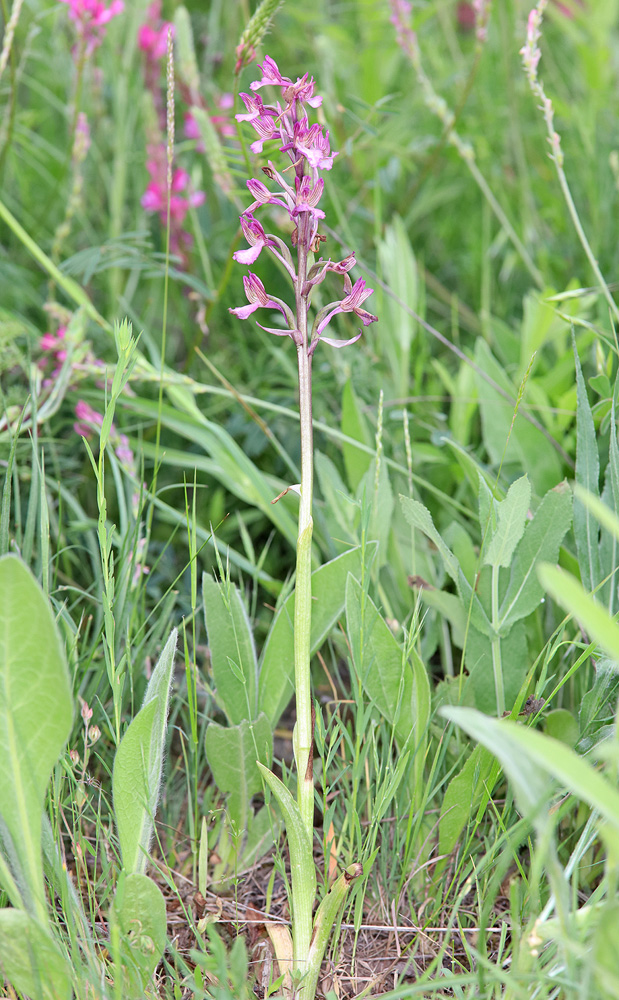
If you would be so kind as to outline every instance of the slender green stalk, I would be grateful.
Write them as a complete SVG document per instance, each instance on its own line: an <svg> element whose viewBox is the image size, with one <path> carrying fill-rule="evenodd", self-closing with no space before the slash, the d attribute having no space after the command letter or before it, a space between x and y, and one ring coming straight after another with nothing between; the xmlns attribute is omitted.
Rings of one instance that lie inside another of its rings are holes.
<svg viewBox="0 0 619 1000"><path fill-rule="evenodd" d="M264 173L279 185L279 198L260 180L247 181L254 201L239 219L249 247L232 255L239 263L252 265L264 248L269 250L292 281L295 297L294 311L282 300L269 295L258 277L250 271L243 281L249 304L229 311L245 320L258 308L277 309L287 325L265 329L278 336L289 336L297 348L301 445L301 483L293 488L300 491L295 590L294 653L296 720L293 744L297 775L296 802L284 784L258 761L258 765L284 814L290 851L293 955L293 976L300 984L298 1000L313 1000L324 950L349 883L363 870L359 863L342 876L321 904L314 923L312 917L317 881L313 853L314 784L313 779L313 721L311 687L312 545L313 443L311 370L313 354L320 340L339 348L355 342L361 334L344 341L321 336L336 313L354 313L366 326L377 318L361 307L372 291L361 278L353 286L348 273L355 262L354 253L338 263L320 258L316 264L313 258L324 238L317 230L325 212L317 208L325 185L319 171L331 169L333 158L328 137L317 124L310 127L304 102L315 108L322 100L313 94L314 84L306 75L295 83L281 75L275 61L265 56L262 79L251 85L255 91L267 84L281 88L285 106L264 106L260 96L240 94L249 113L241 119L251 121L260 138L251 148L258 152L266 139L278 138L288 153L294 173L294 184L270 162ZM266 232L252 212L269 203L281 205L283 199L295 229L291 243L296 250L296 264L286 242ZM310 331L308 316L313 288L323 281L330 270L344 276L344 297L319 310Z"/></svg>
<svg viewBox="0 0 619 1000"><path fill-rule="evenodd" d="M491 581L491 604L492 624L494 635L492 641L492 657L497 709L497 717L502 717L505 711L505 701L500 641L498 634L499 620L499 576L500 570L498 565L493 565Z"/></svg>
<svg viewBox="0 0 619 1000"><path fill-rule="evenodd" d="M312 359L308 352L307 302L302 292L307 270L307 255L305 248L299 247L296 305L298 327L304 342L297 347L298 361L301 444L301 484L297 548L294 637L295 667L295 684L297 717L294 746L298 778L297 799L303 821L311 841L313 833L314 790L313 781L310 654L311 618L311 546L312 542L313 458L312 397L311 373Z"/></svg>

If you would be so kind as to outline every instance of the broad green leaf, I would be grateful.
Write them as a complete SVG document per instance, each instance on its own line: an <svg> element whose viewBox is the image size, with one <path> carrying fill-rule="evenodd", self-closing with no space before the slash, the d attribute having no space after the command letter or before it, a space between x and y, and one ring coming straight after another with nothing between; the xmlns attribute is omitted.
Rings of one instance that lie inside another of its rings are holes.
<svg viewBox="0 0 619 1000"><path fill-rule="evenodd" d="M205 617L211 660L211 664L218 702L231 724L238 724L244 719L252 719L256 716L257 694L257 663L252 631L243 601L235 585L228 581L217 582L206 572L203 576L203 596Z"/></svg>
<svg viewBox="0 0 619 1000"><path fill-rule="evenodd" d="M124 870L129 874L144 873L154 827L164 756L170 684L172 675L177 637L177 632L173 630L154 671L146 691L142 707L127 729L116 752L113 770L113 802Z"/></svg>
<svg viewBox="0 0 619 1000"><path fill-rule="evenodd" d="M577 394L577 427L576 468L575 472L576 482L595 497L599 497L599 458L596 432L577 350L574 342ZM588 591L592 591L600 581L599 548L599 526L591 510L576 497L574 501L574 532L580 570L583 584Z"/></svg>
<svg viewBox="0 0 619 1000"><path fill-rule="evenodd" d="M279 778L259 762L258 766L266 782L279 804L284 816L290 861L293 914L293 934L296 940L297 933L310 939L311 927L295 929L294 912L295 900L314 900L316 895L316 868L313 858L312 845L302 819L300 809L290 792ZM311 903L309 907L302 906L302 912L311 912Z"/></svg>
<svg viewBox="0 0 619 1000"><path fill-rule="evenodd" d="M491 539L496 531L497 527L497 513L500 500L497 498L490 485L480 471L478 475L478 498L479 520L482 538Z"/></svg>
<svg viewBox="0 0 619 1000"><path fill-rule="evenodd" d="M573 576L557 566L544 564L539 567L539 576L542 584L558 604L571 614L576 620L584 625L588 635L598 643L612 659L619 660L619 626L608 613L607 609L586 592L582 585Z"/></svg>
<svg viewBox="0 0 619 1000"><path fill-rule="evenodd" d="M409 394L409 385L411 374L410 353L417 322L411 314L411 310L418 312L418 286L416 262L404 222L397 214L385 229L384 239L379 243L378 252L383 274L389 275L389 286L393 294L384 298L381 316L385 331L382 341L382 349L388 358L397 397L404 398Z"/></svg>
<svg viewBox="0 0 619 1000"><path fill-rule="evenodd" d="M43 924L48 919L43 880L41 841L44 799L52 770L71 732L73 715L71 684L63 646L49 603L28 568L15 555L5 555L0 561L0 847L21 897L20 903Z"/></svg>
<svg viewBox="0 0 619 1000"><path fill-rule="evenodd" d="M497 699L491 640L470 625L467 637L465 657L470 676L466 685L474 692L474 702L478 710L497 715ZM517 623L507 634L499 638L505 708L511 709L526 678L529 664L525 624Z"/></svg>
<svg viewBox="0 0 619 1000"><path fill-rule="evenodd" d="M504 500L496 504L497 525L486 544L484 554L484 564L506 568L510 566L513 553L524 532L531 495L531 486L526 475L512 483ZM481 523L482 533L485 529L485 524Z"/></svg>
<svg viewBox="0 0 619 1000"><path fill-rule="evenodd" d="M410 653L410 661L369 596L363 592L363 587L350 575L346 585L347 632L351 646L354 667L367 695L387 721L394 726L396 738L401 748L408 743L414 751L424 738L429 720L430 702L429 684L425 669L414 650Z"/></svg>
<svg viewBox="0 0 619 1000"><path fill-rule="evenodd" d="M343 435L367 445L372 445L372 438L350 380L345 385L342 396L342 407L341 428ZM348 482L351 492L355 492L363 476L368 470L372 456L347 442L342 442L342 449Z"/></svg>
<svg viewBox="0 0 619 1000"><path fill-rule="evenodd" d="M125 876L121 876L110 914L110 922L117 924L122 936L121 953L123 987L122 995L140 1000L144 997L144 992L165 950L167 924L165 900L158 886L144 874L133 873Z"/></svg>
<svg viewBox="0 0 619 1000"><path fill-rule="evenodd" d="M418 501L400 495L401 506L405 519L414 527L419 529L434 543L440 554L447 572L456 585L467 616L470 608L471 621L479 631L488 636L492 634L490 622L477 595L473 590L462 569L458 560L436 528L431 515L425 506Z"/></svg>
<svg viewBox="0 0 619 1000"><path fill-rule="evenodd" d="M495 760L490 752L483 747L477 746L470 755L459 773L452 778L448 786L442 803L439 821L439 835L438 852L439 856L450 855L457 843L464 828L479 807L483 796L491 794L498 772ZM446 864L442 861L441 868Z"/></svg>
<svg viewBox="0 0 619 1000"><path fill-rule="evenodd" d="M544 722L544 732L549 736L564 743L574 749L580 736L578 723L572 713L566 709L558 708L549 712L546 716Z"/></svg>
<svg viewBox="0 0 619 1000"><path fill-rule="evenodd" d="M479 337L476 342L475 359L478 366L502 389L513 398L513 404L478 374L477 379L482 425L483 440L492 462L497 465L503 462L507 468L526 469L535 490L540 496L560 481L562 473L561 461L558 454L543 433L519 414L512 427L512 423L518 389L507 376L504 368L494 357L485 341Z"/></svg>
<svg viewBox="0 0 619 1000"><path fill-rule="evenodd" d="M434 524L430 511L420 502L414 499L405 497L401 495L400 499L403 513L408 523L414 527L421 530L434 544L439 551L447 572L453 581L457 583L460 569L458 561L444 541Z"/></svg>
<svg viewBox="0 0 619 1000"><path fill-rule="evenodd" d="M255 721L244 720L237 725L225 727L211 722L206 731L205 742L206 756L216 784L222 792L228 794L228 809L232 819L241 832L246 828L251 797L262 790L262 780L257 765L258 760L270 768L272 757L272 729L267 716L262 712Z"/></svg>
<svg viewBox="0 0 619 1000"><path fill-rule="evenodd" d="M509 720L492 719L470 708L449 707L441 710L442 714L465 730L470 736L481 743L497 757L514 788L521 812L525 815L532 815L545 804L548 809L551 805L549 778L553 779L598 812L607 823L615 839L619 839L619 792L608 779L586 760L564 744L531 728Z"/></svg>
<svg viewBox="0 0 619 1000"><path fill-rule="evenodd" d="M295 599L292 593L275 616L261 656L259 683L259 710L265 712L274 728L294 693L294 632L293 628ZM358 578L361 574L361 548L355 548L346 552L320 567L312 573L312 605L311 656L319 649L344 610L346 581L349 572ZM369 557L374 557L375 545L370 543L367 547Z"/></svg>
<svg viewBox="0 0 619 1000"><path fill-rule="evenodd" d="M0 911L0 978L5 977L16 990L28 997L38 1000L69 1000L73 996L70 965L45 927L41 926L35 919L22 910L4 909Z"/></svg>
<svg viewBox="0 0 619 1000"><path fill-rule="evenodd" d="M537 569L543 561L557 562L560 544L570 525L572 513L572 497L566 482L560 484L544 496L532 520L528 523L514 556L509 582L499 610L499 628L501 632L507 631L516 621L529 615L539 606L544 594L544 588L537 575Z"/></svg>
<svg viewBox="0 0 619 1000"><path fill-rule="evenodd" d="M394 504L393 493L386 464L384 460L380 464L378 479L376 482L376 460L373 459L357 490L357 497L361 505L365 496L370 506L370 517L367 532L367 537L378 542L377 565L378 570L385 565L388 559L388 548Z"/></svg>

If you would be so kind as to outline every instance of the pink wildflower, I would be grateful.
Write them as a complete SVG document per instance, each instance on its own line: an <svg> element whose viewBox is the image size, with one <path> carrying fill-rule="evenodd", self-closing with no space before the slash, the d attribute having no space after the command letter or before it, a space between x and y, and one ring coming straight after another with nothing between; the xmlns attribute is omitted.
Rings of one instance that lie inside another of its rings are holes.
<svg viewBox="0 0 619 1000"><path fill-rule="evenodd" d="M138 47L146 54L147 58L159 62L167 55L167 39L169 29L174 35L174 27L172 23L161 21L161 0L154 0L147 9L147 21L138 29Z"/></svg>
<svg viewBox="0 0 619 1000"><path fill-rule="evenodd" d="M170 243L172 251L183 257L183 247L190 247L192 240L190 234L183 230L183 223L189 209L201 205L205 200L205 193L201 191L187 191L191 179L185 170L178 168L173 172L170 196ZM167 187L167 159L165 145L149 146L149 157L146 166L151 179L141 200L142 207L148 212L157 213L163 226L167 225L168 192Z"/></svg>
<svg viewBox="0 0 619 1000"><path fill-rule="evenodd" d="M73 426L75 433L83 437L90 438L95 429L102 426L103 422L103 415L92 408L89 404L82 400L79 400L75 407L75 414L77 419Z"/></svg>
<svg viewBox="0 0 619 1000"><path fill-rule="evenodd" d="M279 151L287 154L294 173L293 180L276 169L271 161L263 169L267 177L277 185L274 192L261 180L251 179L246 183L253 200L240 217L241 227L249 247L232 255L237 262L251 265L265 248L280 261L292 278L298 301L300 296L309 302L314 286L322 282L329 271L344 275L344 297L324 307L317 315L311 335L306 332L306 314L299 320L282 300L269 295L258 277L251 273L242 279L248 304L228 310L240 319L247 319L259 308L279 309L286 321L287 329L261 327L277 336L288 336L311 357L320 340L339 348L355 342L362 332L347 340L333 340L322 335L332 318L339 313L353 313L366 326L378 318L363 308L363 303L372 292L361 278L353 285L347 272L355 265L354 253L337 263L321 258L307 269L310 254L315 254L325 237L319 234L318 227L325 214L318 206L324 192L324 181L319 172L331 170L336 153L330 150L329 135L318 123L309 124L306 105L316 108L322 103L321 97L314 94L314 81L306 74L295 82L281 74L274 60L267 55L260 67L262 78L250 84L251 93L240 93L246 110L236 115L237 121L247 121L259 136L251 146L253 153L261 152L265 141L275 139L279 141ZM283 241L266 232L252 212L267 205L284 206L295 226L290 240L298 252L298 271L294 266L291 254ZM255 91L267 85L280 88L285 105L266 105ZM409 0L392 0L394 13L401 17L410 12Z"/></svg>
<svg viewBox="0 0 619 1000"><path fill-rule="evenodd" d="M55 335L47 331L41 338L39 342L39 349L44 352L44 356L39 360L38 367L45 370L51 357L55 363L55 367L49 378L45 379L43 384L46 386L51 385L53 379L60 373L61 367L67 356L67 352L65 344L66 326L59 327Z"/></svg>
<svg viewBox="0 0 619 1000"><path fill-rule="evenodd" d="M124 0L111 0L109 7L104 0L60 0L69 6L69 18L74 22L78 36L85 44L85 51L88 56L101 44L105 35L106 27L109 22L124 11Z"/></svg>

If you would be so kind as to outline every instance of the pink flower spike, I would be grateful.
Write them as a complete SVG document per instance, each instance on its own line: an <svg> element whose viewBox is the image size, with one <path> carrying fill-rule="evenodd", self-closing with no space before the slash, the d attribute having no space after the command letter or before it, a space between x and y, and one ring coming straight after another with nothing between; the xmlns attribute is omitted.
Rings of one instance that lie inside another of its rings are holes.
<svg viewBox="0 0 619 1000"><path fill-rule="evenodd" d="M189 181L189 176L187 172L181 169L176 169L173 175L171 189L174 193L185 189Z"/></svg>
<svg viewBox="0 0 619 1000"><path fill-rule="evenodd" d="M97 411L94 410L89 404L82 400L79 400L75 406L75 414L78 420L87 422L96 426L102 426L103 422L103 415Z"/></svg>
<svg viewBox="0 0 619 1000"><path fill-rule="evenodd" d="M105 35L105 29L110 20L124 11L124 0L113 0L108 8L103 0L61 0L69 6L69 18L74 22L78 36L86 42L86 54L91 54L101 43Z"/></svg>
<svg viewBox="0 0 619 1000"><path fill-rule="evenodd" d="M50 351L55 349L58 345L58 341L56 337L51 333L47 332L41 338L39 342L39 348L44 351Z"/></svg>
<svg viewBox="0 0 619 1000"><path fill-rule="evenodd" d="M132 469L134 464L134 456L127 437L125 434L119 434L119 442L115 449L116 456L121 464Z"/></svg>
<svg viewBox="0 0 619 1000"><path fill-rule="evenodd" d="M195 140L199 140L201 137L199 127L191 112L185 112L184 117L184 130L186 138Z"/></svg>
<svg viewBox="0 0 619 1000"><path fill-rule="evenodd" d="M138 30L138 46L146 55L147 59L157 62L166 56L168 31L171 30L174 37L174 25L170 22L161 22L161 0L153 0L147 10L147 20Z"/></svg>

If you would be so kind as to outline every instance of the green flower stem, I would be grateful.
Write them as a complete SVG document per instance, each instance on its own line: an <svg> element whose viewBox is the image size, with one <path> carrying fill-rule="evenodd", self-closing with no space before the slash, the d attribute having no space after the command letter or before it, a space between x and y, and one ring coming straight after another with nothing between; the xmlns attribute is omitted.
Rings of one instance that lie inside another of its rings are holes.
<svg viewBox="0 0 619 1000"><path fill-rule="evenodd" d="M505 701L502 666L500 640L498 635L499 621L499 565L492 565L491 594L492 625L494 634L492 641L492 659L496 696L497 714L500 719L505 711Z"/></svg>
<svg viewBox="0 0 619 1000"><path fill-rule="evenodd" d="M311 624L311 566L313 475L313 449L311 359L309 351L307 296L304 292L308 263L308 251L301 238L298 245L298 262L296 288L296 320L303 342L297 347L298 361L301 450L301 479L295 591L294 646L296 710L297 718L293 741L297 774L297 800L304 825L311 843L313 839L314 794L312 750L313 741L310 660Z"/></svg>
<svg viewBox="0 0 619 1000"><path fill-rule="evenodd" d="M311 554L313 525L312 514L312 482L313 478L311 404L311 361L303 347L299 347L299 372L301 427L301 461L302 471L296 570L294 638L296 711L297 715L294 738L294 748L298 779L297 790L297 799L304 825L312 841L313 835L314 789L313 784L311 698L310 658L311 613Z"/></svg>

